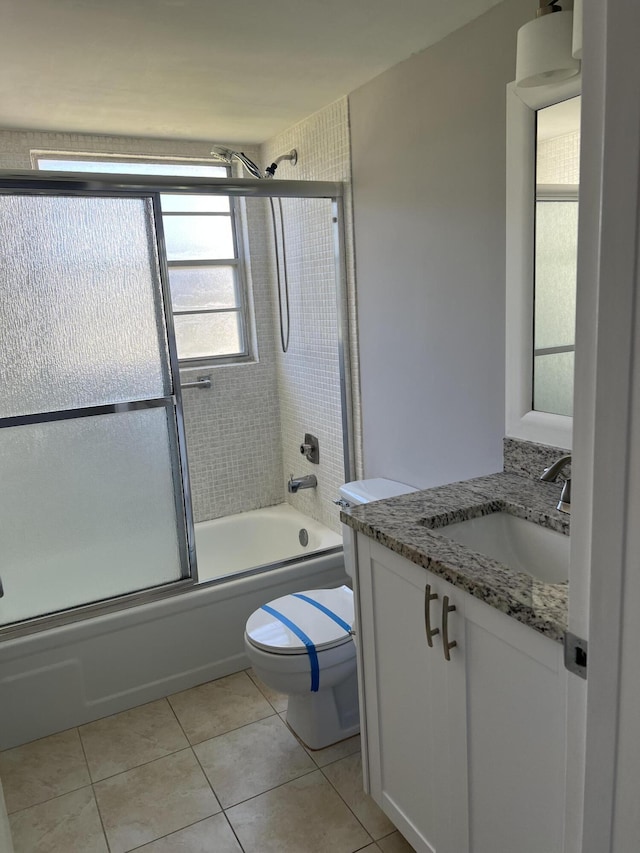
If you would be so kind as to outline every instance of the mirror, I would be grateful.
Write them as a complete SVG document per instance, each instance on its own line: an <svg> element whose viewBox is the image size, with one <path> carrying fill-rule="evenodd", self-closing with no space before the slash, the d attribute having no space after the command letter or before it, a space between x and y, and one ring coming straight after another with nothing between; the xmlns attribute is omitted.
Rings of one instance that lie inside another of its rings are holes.
<svg viewBox="0 0 640 853"><path fill-rule="evenodd" d="M506 387L505 432L508 436L569 449L572 443L573 373L574 361L579 162L580 77L562 83L518 91L513 83L507 87L507 146L506 169L507 199L506 234Z"/></svg>
<svg viewBox="0 0 640 853"><path fill-rule="evenodd" d="M575 311L578 225L578 205L581 96L537 110L534 275L533 401L532 410L568 416L573 414L573 385L575 338Z"/></svg>

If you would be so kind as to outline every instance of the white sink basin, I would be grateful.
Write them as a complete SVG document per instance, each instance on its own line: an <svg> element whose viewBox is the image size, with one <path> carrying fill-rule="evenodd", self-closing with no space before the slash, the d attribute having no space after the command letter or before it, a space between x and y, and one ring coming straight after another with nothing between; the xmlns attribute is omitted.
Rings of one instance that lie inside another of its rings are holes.
<svg viewBox="0 0 640 853"><path fill-rule="evenodd" d="M491 514L448 525L434 531L479 553L490 557L511 568L528 574L546 583L560 583L568 581L570 537L504 512L496 512Z"/></svg>

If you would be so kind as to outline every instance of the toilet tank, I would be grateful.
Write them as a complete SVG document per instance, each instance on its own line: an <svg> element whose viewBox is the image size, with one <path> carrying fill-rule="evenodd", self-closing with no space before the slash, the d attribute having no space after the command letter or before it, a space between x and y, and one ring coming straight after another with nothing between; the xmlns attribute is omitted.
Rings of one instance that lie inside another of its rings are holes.
<svg viewBox="0 0 640 853"><path fill-rule="evenodd" d="M340 505L350 507L417 491L417 489L404 483L383 478L371 478L347 483L340 487ZM354 546L355 534L351 528L342 524L345 571L349 577L353 577L354 570L355 550Z"/></svg>

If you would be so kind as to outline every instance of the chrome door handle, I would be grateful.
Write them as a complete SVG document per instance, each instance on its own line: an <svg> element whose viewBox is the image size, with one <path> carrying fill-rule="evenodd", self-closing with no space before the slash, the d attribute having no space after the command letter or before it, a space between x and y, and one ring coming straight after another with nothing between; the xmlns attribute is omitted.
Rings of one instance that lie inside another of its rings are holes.
<svg viewBox="0 0 640 853"><path fill-rule="evenodd" d="M438 593L431 593L431 585L426 583L424 605L425 621L425 629L428 646L433 648L433 637L439 633L439 628L431 628L430 613L430 602L438 598Z"/></svg>
<svg viewBox="0 0 640 853"><path fill-rule="evenodd" d="M442 613L442 626L443 648L445 660L450 661L450 650L458 645L456 641L449 642L448 633L448 614L456 610L455 605L450 605L448 596L443 596Z"/></svg>

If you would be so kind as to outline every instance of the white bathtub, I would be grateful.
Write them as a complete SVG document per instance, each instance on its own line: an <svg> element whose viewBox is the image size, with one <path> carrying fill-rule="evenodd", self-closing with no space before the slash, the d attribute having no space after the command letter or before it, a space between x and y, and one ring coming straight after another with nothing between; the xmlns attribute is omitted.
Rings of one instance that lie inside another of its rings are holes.
<svg viewBox="0 0 640 853"><path fill-rule="evenodd" d="M200 584L181 594L9 640L0 641L0 750L130 708L247 667L243 643L244 624L251 612L269 600L296 590L338 586L346 581L342 552L313 554L315 547L334 548L341 544L341 537L285 505L195 525ZM229 547L234 540L251 546L249 561L237 566ZM301 548L297 537L302 526L309 532L310 545ZM268 564L276 559L284 564L258 572L249 572L251 566ZM284 543L285 549L274 558L273 544ZM235 571L245 572L240 576L221 579Z"/></svg>
<svg viewBox="0 0 640 853"><path fill-rule="evenodd" d="M342 546L342 537L285 503L279 505L195 524L198 572L199 582L205 582L256 567L305 556L315 551ZM309 543L304 547L300 542L300 531L304 529L307 533Z"/></svg>

